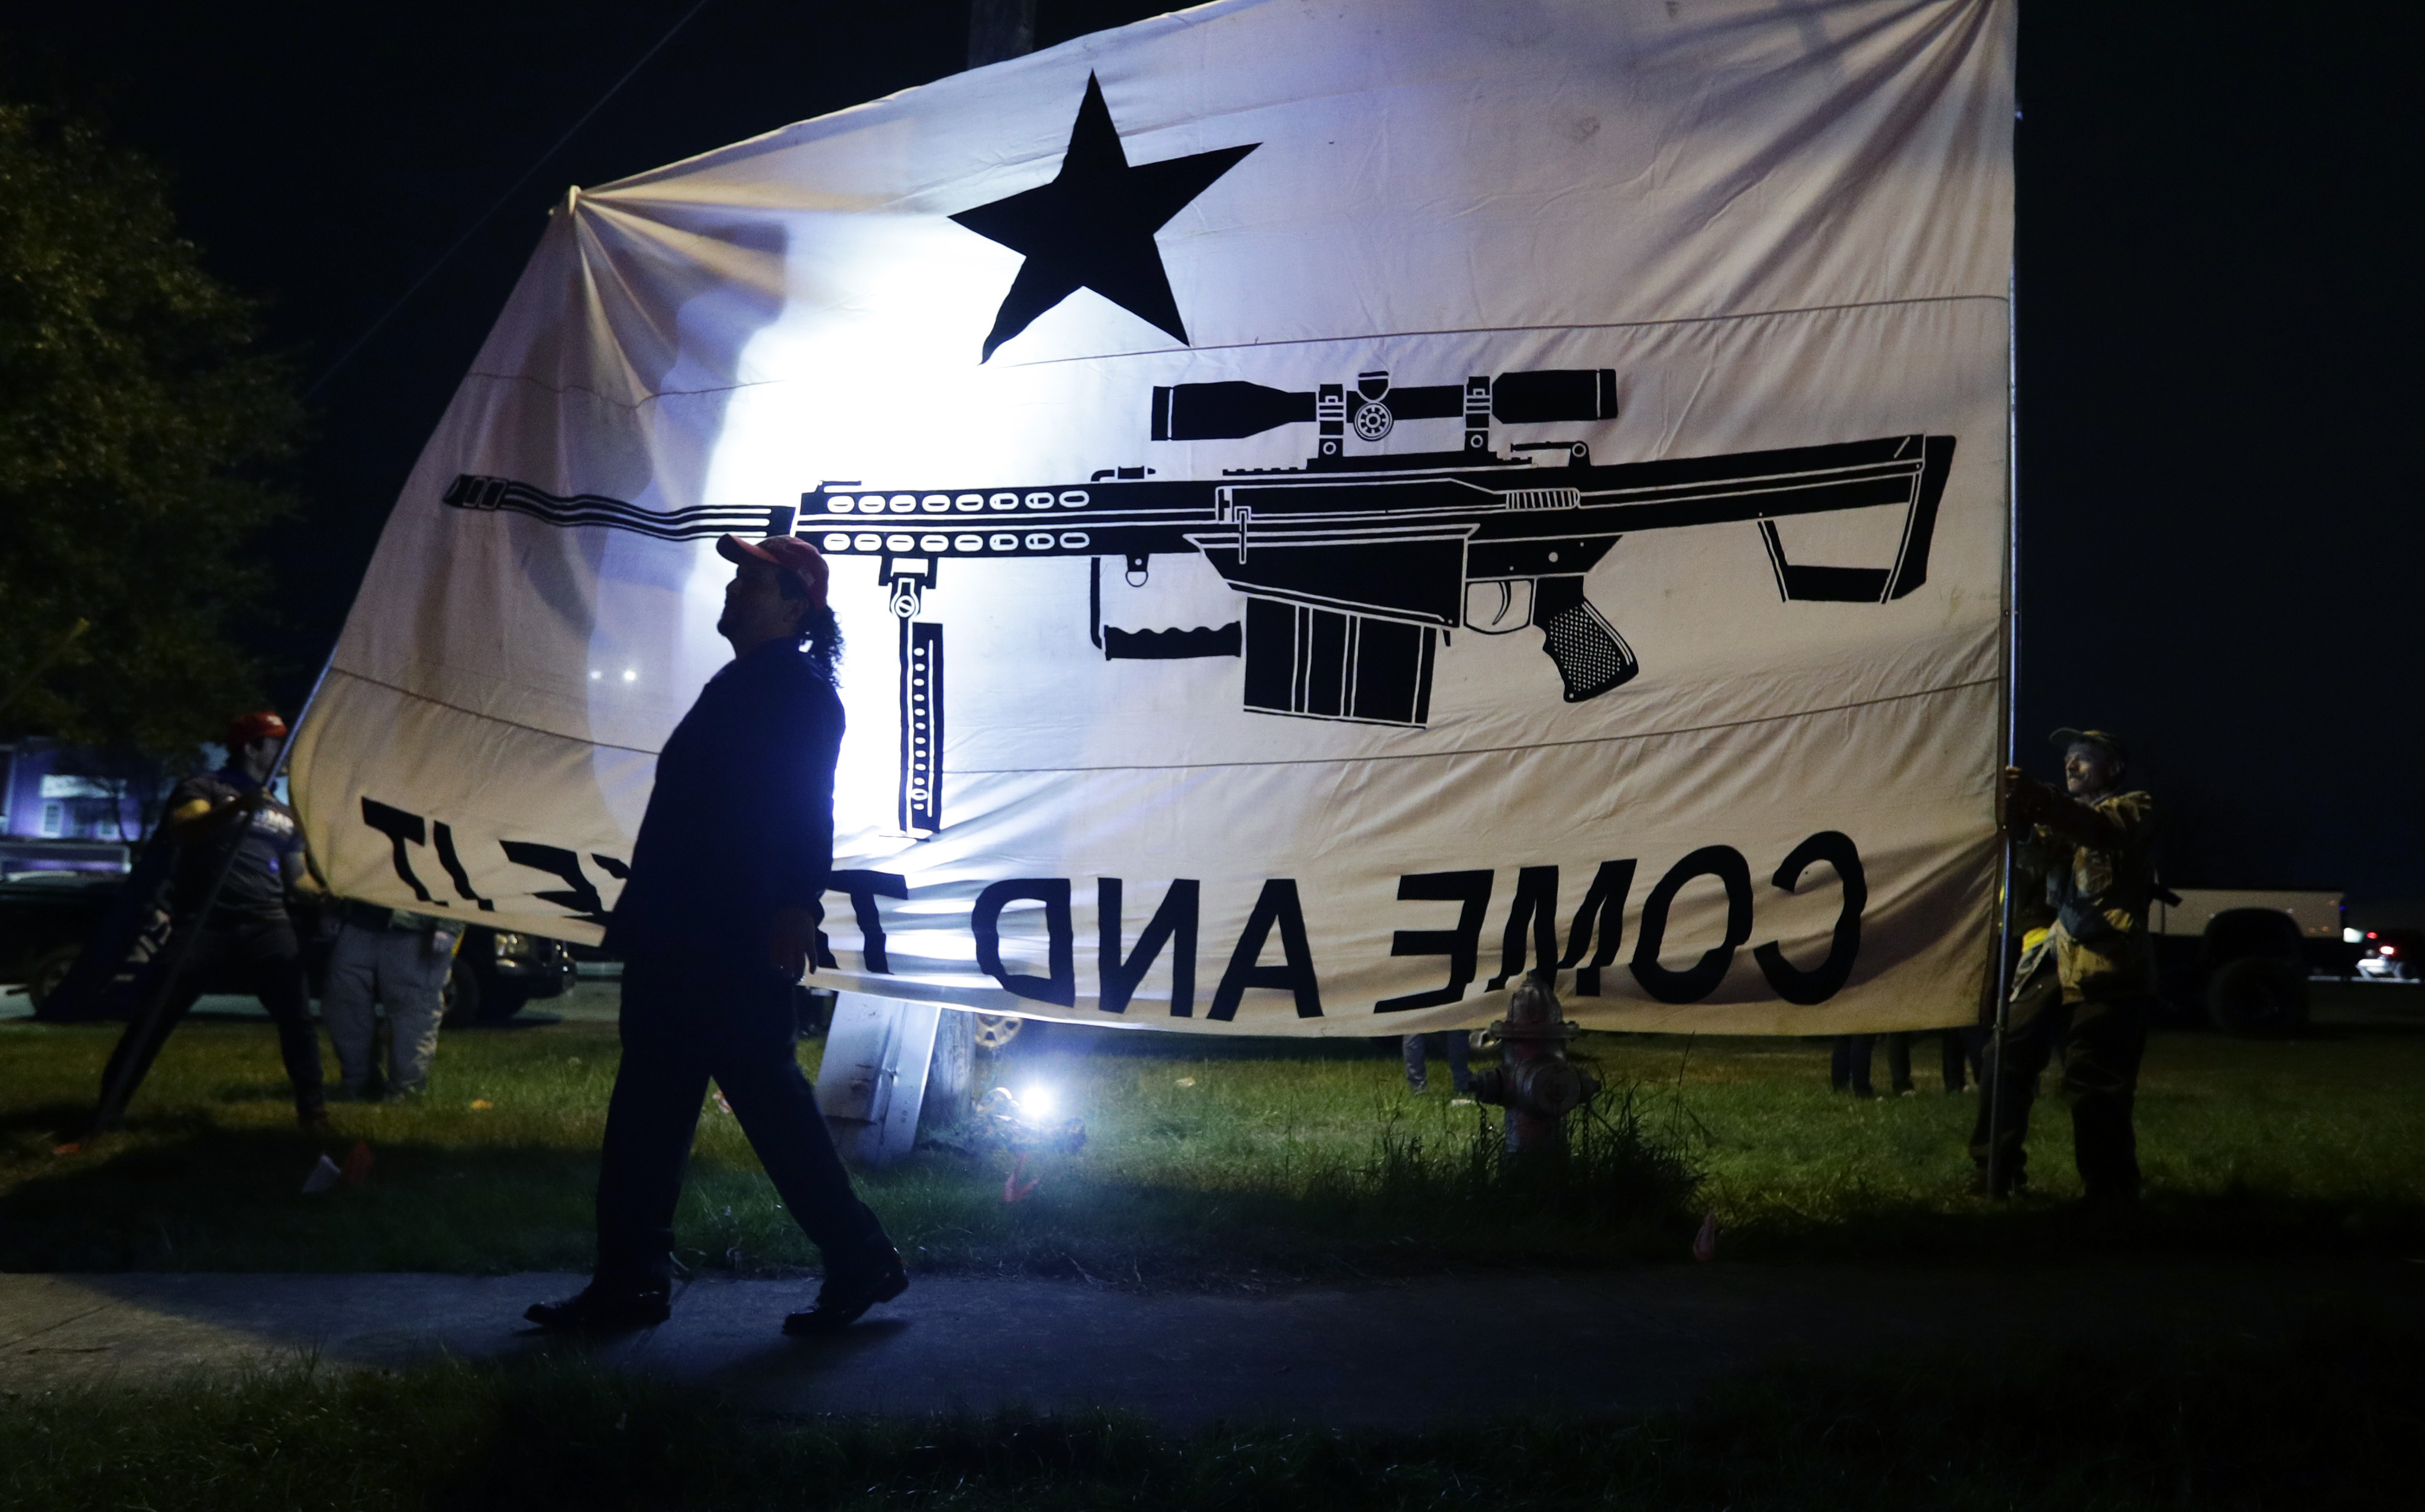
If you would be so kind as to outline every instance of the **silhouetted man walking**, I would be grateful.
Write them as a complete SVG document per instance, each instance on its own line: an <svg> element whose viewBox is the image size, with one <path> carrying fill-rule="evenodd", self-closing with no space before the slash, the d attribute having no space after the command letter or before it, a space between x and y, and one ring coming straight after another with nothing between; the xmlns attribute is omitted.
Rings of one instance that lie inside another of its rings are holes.
<svg viewBox="0 0 2425 1512"><path fill-rule="evenodd" d="M574 1298L531 1307L526 1316L552 1330L607 1330L660 1323L669 1312L674 1212L698 1118L711 1079L722 1089L790 1213L824 1254L827 1274L814 1309L786 1318L786 1333L835 1331L907 1286L902 1262L875 1216L857 1198L795 1055L792 992L810 962L831 852L833 780L844 719L831 679L840 635L827 601L827 567L812 546L785 536L752 544L727 535L717 549L737 566L717 627L736 654L711 681L666 742L607 941L625 959L620 1031L623 1052L609 1109L598 1195L598 1263L592 1284Z"/></svg>

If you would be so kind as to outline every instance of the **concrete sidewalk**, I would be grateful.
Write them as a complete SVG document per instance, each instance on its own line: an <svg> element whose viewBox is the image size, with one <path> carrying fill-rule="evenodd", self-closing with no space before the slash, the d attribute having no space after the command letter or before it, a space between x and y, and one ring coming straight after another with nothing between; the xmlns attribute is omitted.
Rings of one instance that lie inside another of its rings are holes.
<svg viewBox="0 0 2425 1512"><path fill-rule="evenodd" d="M1181 1429L1218 1419L1415 1425L1544 1408L1615 1416L1682 1405L1716 1375L1789 1356L1848 1358L1929 1345L2125 1334L2175 1339L2285 1329L2314 1306L2342 1297L2406 1319L2425 1318L2425 1265L2119 1263L2043 1269L1870 1269L1718 1265L1437 1279L1354 1289L1303 1289L1252 1296L1131 1293L1050 1280L921 1276L906 1295L835 1341L793 1341L779 1334L781 1314L807 1304L814 1283L702 1279L682 1293L668 1325L597 1346L615 1364L713 1384L762 1409L794 1414L1118 1407ZM523 1307L579 1289L576 1276L153 1274L0 1275L0 1389L20 1391L100 1381L146 1382L189 1371L291 1359L303 1350L345 1366L393 1366L444 1349L471 1358L511 1358L565 1346L521 1323Z"/></svg>

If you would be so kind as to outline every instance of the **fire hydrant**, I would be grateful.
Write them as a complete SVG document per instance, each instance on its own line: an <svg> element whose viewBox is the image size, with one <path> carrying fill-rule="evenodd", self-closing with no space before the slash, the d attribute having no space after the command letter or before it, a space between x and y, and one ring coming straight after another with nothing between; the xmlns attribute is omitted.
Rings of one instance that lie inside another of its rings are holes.
<svg viewBox="0 0 2425 1512"><path fill-rule="evenodd" d="M1564 1019L1551 981L1543 973L1530 975L1511 997L1508 1017L1491 1027L1502 1049L1502 1065L1483 1070L1472 1079L1471 1095L1479 1102L1505 1107L1506 1150L1520 1155L1564 1148L1563 1119L1600 1089L1600 1082L1567 1060L1565 1045L1580 1029Z"/></svg>

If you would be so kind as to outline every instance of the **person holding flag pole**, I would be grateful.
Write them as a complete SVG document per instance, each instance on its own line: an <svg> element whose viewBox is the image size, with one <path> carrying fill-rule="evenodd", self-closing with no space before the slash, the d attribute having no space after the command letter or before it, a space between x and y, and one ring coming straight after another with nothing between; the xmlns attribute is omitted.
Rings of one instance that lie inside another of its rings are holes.
<svg viewBox="0 0 2425 1512"><path fill-rule="evenodd" d="M1991 1094L1972 1140L1983 1192L2005 1197L2026 1182L2024 1144L2036 1081L2058 1046L2063 1050L2063 1089L2072 1111L2077 1166L2091 1203L2124 1208L2137 1200L2140 1180L2132 1119L2135 1087L2153 1006L2145 916L2155 889L2152 850L2156 821L2152 797L2122 786L2126 757L2120 740L2104 731L2064 729L2051 737L2064 751L2065 794L2058 794L2008 766L2001 784L2003 824L2018 877L2043 879L2053 922L2009 975L1993 1061L1986 1070Z"/></svg>
<svg viewBox="0 0 2425 1512"><path fill-rule="evenodd" d="M278 1026L282 1059L293 1086L298 1120L309 1133L327 1130L322 1069L298 941L288 908L289 895L321 892L309 868L301 831L292 812L271 791L292 746L290 727L273 711L239 716L227 732L228 763L217 772L185 780L172 795L165 827L178 846L171 902L175 923L141 1004L104 1069L97 1107L79 1137L58 1148L68 1153L117 1123L167 1039L199 995L198 974L216 966L240 969Z"/></svg>

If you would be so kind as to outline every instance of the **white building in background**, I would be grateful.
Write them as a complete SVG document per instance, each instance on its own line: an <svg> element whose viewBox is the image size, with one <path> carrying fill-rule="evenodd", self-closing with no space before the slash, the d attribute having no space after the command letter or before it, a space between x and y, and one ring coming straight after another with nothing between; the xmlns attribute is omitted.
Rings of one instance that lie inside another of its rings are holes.
<svg viewBox="0 0 2425 1512"><path fill-rule="evenodd" d="M0 875L43 870L124 870L173 780L164 775L148 780L88 775L97 765L76 748L39 738L0 746Z"/></svg>

